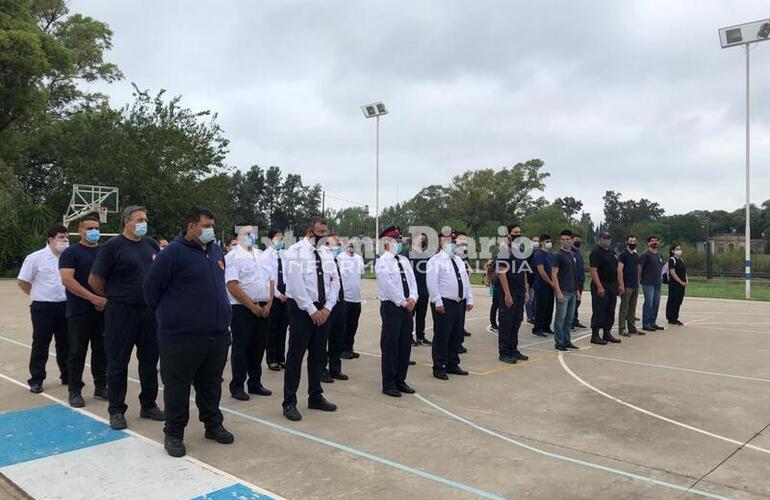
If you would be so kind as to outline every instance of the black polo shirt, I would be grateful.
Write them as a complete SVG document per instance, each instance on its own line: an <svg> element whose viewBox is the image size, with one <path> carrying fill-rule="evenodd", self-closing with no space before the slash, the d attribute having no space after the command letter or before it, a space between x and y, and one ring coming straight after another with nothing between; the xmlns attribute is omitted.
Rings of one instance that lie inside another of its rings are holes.
<svg viewBox="0 0 770 500"><path fill-rule="evenodd" d="M641 272L641 284L649 286L657 286L661 285L662 279L662 271L664 260L659 251L654 253L648 250L642 254L640 258Z"/></svg>
<svg viewBox="0 0 770 500"><path fill-rule="evenodd" d="M89 291L94 292L88 284L88 277L97 254L100 248L95 246L91 247L79 243L66 248L59 258L59 269L73 269L75 279L78 283ZM66 317L70 317L91 312L95 310L91 302L76 295L66 289Z"/></svg>
<svg viewBox="0 0 770 500"><path fill-rule="evenodd" d="M618 260L613 249L605 249L597 245L590 255L590 267L596 268L602 285L617 286L617 272Z"/></svg>
<svg viewBox="0 0 770 500"><path fill-rule="evenodd" d="M559 250L554 256L552 267L558 270L558 275L559 287L562 292L576 292L578 287L577 284L577 260L572 251Z"/></svg>
<svg viewBox="0 0 770 500"><path fill-rule="evenodd" d="M527 266L522 266L525 260L516 258L510 248L510 244L506 244L501 245L495 264L495 272L501 271L505 271L510 291L512 296L520 298L525 296L525 277L527 273ZM503 297L502 285L498 279L495 285L496 292Z"/></svg>
<svg viewBox="0 0 770 500"><path fill-rule="evenodd" d="M632 252L627 248L619 255L619 261L624 264L623 275L624 287L632 289L634 288L638 288L639 284L638 268L640 260L640 258L637 252Z"/></svg>
<svg viewBox="0 0 770 500"><path fill-rule="evenodd" d="M121 235L112 238L102 245L91 269L91 273L105 280L107 299L136 306L146 306L143 290L143 281L148 270L160 250L156 242L147 236L138 241L131 240Z"/></svg>

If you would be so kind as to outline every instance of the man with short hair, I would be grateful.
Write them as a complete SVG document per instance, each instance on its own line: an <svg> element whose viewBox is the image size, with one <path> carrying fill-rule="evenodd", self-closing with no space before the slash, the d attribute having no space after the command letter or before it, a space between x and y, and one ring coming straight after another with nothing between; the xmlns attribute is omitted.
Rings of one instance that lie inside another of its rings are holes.
<svg viewBox="0 0 770 500"><path fill-rule="evenodd" d="M534 325L535 324L536 302L536 296L534 288L534 272L535 268L534 261L534 256L540 249L540 235L532 235L530 239L532 251L526 259L527 264L526 269L528 288L528 292L530 299L525 305L525 310L527 318L527 322Z"/></svg>
<svg viewBox="0 0 770 500"><path fill-rule="evenodd" d="M641 255L639 261L639 279L642 289L644 297L642 321L643 331L651 331L663 330L665 329L657 324L657 320L660 302L662 278L662 271L664 260L659 251L659 247L660 241L658 235L651 235L647 238L648 250Z"/></svg>
<svg viewBox="0 0 770 500"><path fill-rule="evenodd" d="M230 252L232 248L236 247L238 244L238 239L236 238L229 238L225 244L224 247L224 253L225 255Z"/></svg>
<svg viewBox="0 0 770 500"><path fill-rule="evenodd" d="M300 421L302 417L297 408L296 392L300 383L302 362L306 351L308 352L307 370L308 374L308 408L330 412L337 411L337 406L324 399L321 382L325 361L325 351L330 328L329 317L337 301L339 277L330 252L321 240L326 237L328 229L326 221L319 217L311 217L305 225L305 236L285 252L285 268L290 326L289 343L284 379L283 415L291 421Z"/></svg>
<svg viewBox="0 0 770 500"><path fill-rule="evenodd" d="M611 234L605 231L600 236L597 245L590 255L590 262L592 309L591 327L592 331L591 343L605 345L609 342L620 344L621 340L611 335L611 329L614 322L615 308L618 293L617 282L618 259L611 247ZM603 331L603 337L599 333Z"/></svg>
<svg viewBox="0 0 770 500"><path fill-rule="evenodd" d="M412 346L427 345L432 345L432 341L425 337L425 320L429 302L429 295L426 283L426 269L427 263L430 257L427 253L428 245L428 237L426 233L420 233L413 241L413 247L409 257L418 288L418 297L414 313L415 331L415 337L412 342Z"/></svg>
<svg viewBox="0 0 770 500"><path fill-rule="evenodd" d="M535 322L532 333L537 336L544 337L554 333L551 327L554 309L554 296L553 283L551 277L553 258L551 237L546 234L540 234L540 249L536 249L533 255L534 272L534 285L536 306L535 317Z"/></svg>
<svg viewBox="0 0 770 500"><path fill-rule="evenodd" d="M169 243L167 239L165 238L160 238L157 240L158 244L158 245L161 251L168 247Z"/></svg>
<svg viewBox="0 0 770 500"><path fill-rule="evenodd" d="M618 283L621 300L618 316L618 327L620 336L629 336L632 334L639 334L644 335L644 331L640 332L635 328L635 318L636 308L639 291L639 268L640 258L637 252L637 238L635 234L629 234L626 239L626 248L619 254L618 273Z"/></svg>
<svg viewBox="0 0 770 500"><path fill-rule="evenodd" d="M232 248L225 258L226 267L225 278L229 300L232 307L232 320L230 326L232 333L231 361L232 377L229 388L233 398L242 401L249 401L250 395L269 396L273 393L265 388L261 383L262 365L268 333L268 324L274 293L273 269L272 262L256 247L257 237L252 225L240 225L238 232L238 245ZM248 393L243 389L246 382Z"/></svg>
<svg viewBox="0 0 770 500"><path fill-rule="evenodd" d="M355 338L361 313L361 285L365 267L363 258L355 252L355 247L352 242L348 242L346 251L337 257L340 267L340 282L343 287L346 313L345 324L345 337L343 345L342 359L355 359L360 357L359 353L355 352L354 347Z"/></svg>
<svg viewBox="0 0 770 500"><path fill-rule="evenodd" d="M529 298L527 275L528 267L524 256L531 252L531 248L521 248L525 244L520 240L521 232L520 224L512 223L507 226L508 235L507 240L500 245L495 265L498 277L495 289L496 299L500 305L499 314L498 347L500 362L511 364L530 359L525 355L518 350L518 335L524 312L524 307Z"/></svg>
<svg viewBox="0 0 770 500"><path fill-rule="evenodd" d="M17 280L18 287L31 298L30 309L32 325L32 345L29 364L30 376L28 383L32 393L41 393L46 375L45 369L48 358L48 351L52 338L55 339L56 361L60 371L61 383L65 385L69 383L67 359L69 350L66 316L66 294L58 269L60 255L69 247L68 231L63 225L51 226L46 234L48 244L43 248L28 255L23 262Z"/></svg>
<svg viewBox="0 0 770 500"><path fill-rule="evenodd" d="M199 419L205 426L205 438L224 444L231 444L235 437L223 427L223 416L220 410L222 375L230 342L229 327L231 310L225 286L225 260L222 251L215 242L214 215L203 207L192 207L184 215L182 232L167 249L158 255L145 277L143 287L148 306L157 316L161 371L164 384L164 399L166 411L164 448L171 457L185 456L184 431L189 419L190 387L195 387L195 400L199 413Z"/></svg>
<svg viewBox="0 0 770 500"><path fill-rule="evenodd" d="M329 317L330 327L327 352L327 365L323 376L322 381L326 383L332 383L336 380L344 381L350 378L342 372L342 368L341 355L344 350L344 346L346 334L346 323L347 313L346 304L344 298L344 284L340 278L337 285L338 291L338 297ZM328 236L327 246L333 258L333 261L337 272L337 276L341 276L341 272L340 263L338 259L342 252L341 241L337 234L333 233Z"/></svg>
<svg viewBox="0 0 770 500"><path fill-rule="evenodd" d="M403 249L400 228L394 225L386 228L379 236L383 243L383 252L376 262L375 271L380 301L380 313L382 324L380 344L381 352L382 393L392 397L401 397L401 393L411 394L415 392L406 382L410 357L414 311L418 297L418 292L416 279L408 260L401 254Z"/></svg>
<svg viewBox="0 0 770 500"><path fill-rule="evenodd" d="M66 309L69 352L68 361L69 383L69 402L72 407L85 407L85 402L81 393L84 386L82 378L89 342L91 347L91 371L94 383L94 398L108 400L106 385L106 356L104 348L104 311L107 299L95 293L88 284L88 277L99 249L100 223L98 218L89 215L79 221L78 230L80 241L64 250L59 259L59 271L67 296Z"/></svg>
<svg viewBox="0 0 770 500"><path fill-rule="evenodd" d="M586 326L579 321L579 309L582 302L582 295L585 283L585 267L584 258L581 250L582 244L582 237L579 233L575 232L573 234L573 249L572 249L577 265L577 291L574 317L572 324L572 328L586 328Z"/></svg>
<svg viewBox="0 0 770 500"><path fill-rule="evenodd" d="M563 230L560 234L560 250L556 253L552 266L552 280L556 298L554 326L555 334L555 349L562 351L578 348L571 341L571 327L574 314L578 285L577 275L578 271L578 263L573 251L573 239L571 230Z"/></svg>
<svg viewBox="0 0 770 500"><path fill-rule="evenodd" d="M106 296L104 341L107 358L107 377L110 423L111 428L118 430L125 429L127 425L125 414L127 407L125 400L127 390L128 368L134 346L137 350L138 367L141 390L139 397L141 405L140 417L157 421L165 421L165 414L156 404L158 392L157 366L159 358L157 328L154 313L148 308L143 289L144 277L160 250L156 242L146 235L148 227L148 212L143 206L131 205L124 209L122 215L123 229L121 234L108 240L101 248L95 259L89 275L88 283L97 295Z"/></svg>
<svg viewBox="0 0 770 500"><path fill-rule="evenodd" d="M283 231L272 229L267 233L268 243L264 253L271 263L273 272L273 280L275 284L274 295L268 323L267 352L267 358L268 368L273 371L279 371L285 367L286 341L286 335L289 323L289 318L287 306L288 297L286 293L286 282L284 270L283 253L285 244Z"/></svg>

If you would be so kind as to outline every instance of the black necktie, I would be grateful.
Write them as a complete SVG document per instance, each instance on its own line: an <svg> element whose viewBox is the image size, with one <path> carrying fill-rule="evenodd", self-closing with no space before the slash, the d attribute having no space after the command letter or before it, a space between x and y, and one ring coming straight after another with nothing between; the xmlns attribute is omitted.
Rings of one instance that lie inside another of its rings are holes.
<svg viewBox="0 0 770 500"><path fill-rule="evenodd" d="M459 300L463 300L464 296L464 290L461 275L457 264L453 256L449 256L457 279L458 293Z"/></svg>
<svg viewBox="0 0 770 500"><path fill-rule="evenodd" d="M399 257L397 256L395 257L400 273L404 296L406 300L410 297L409 288L406 276L405 271Z"/></svg>
<svg viewBox="0 0 770 500"><path fill-rule="evenodd" d="M326 300L325 293L324 279L323 272L323 268L320 255L317 249L314 249L315 261L316 266L317 286L318 303L324 305Z"/></svg>
<svg viewBox="0 0 770 500"><path fill-rule="evenodd" d="M279 254L278 257L278 290L281 294L285 294L286 288L283 272L282 267L282 262Z"/></svg>
<svg viewBox="0 0 770 500"><path fill-rule="evenodd" d="M338 300L343 302L344 298L344 292L342 280L341 275L339 262L335 256L335 262L338 272L340 284L339 296Z"/></svg>

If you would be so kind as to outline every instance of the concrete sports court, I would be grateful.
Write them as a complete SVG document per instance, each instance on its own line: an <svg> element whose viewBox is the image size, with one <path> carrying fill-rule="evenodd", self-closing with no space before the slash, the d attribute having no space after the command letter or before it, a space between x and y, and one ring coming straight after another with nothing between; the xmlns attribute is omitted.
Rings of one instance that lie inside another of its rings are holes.
<svg viewBox="0 0 770 500"><path fill-rule="evenodd" d="M194 408L185 438L190 459L172 459L162 450L162 424L138 419L137 383L129 383L128 433L109 431L101 420L107 417L107 403L93 400L90 374L84 374L86 407L81 413L60 406L67 398L67 388L58 384L56 363L50 358L44 395L32 395L26 385L31 328L26 300L13 281L0 281L0 492L4 497L25 498L14 486L37 498L405 498L436 499L459 498L770 498L770 303L685 298L682 317L687 326L625 339L621 345L590 346L584 332L572 335L582 350L562 355L552 349L552 340L531 336L529 325L523 324L519 342L530 360L512 366L496 361L497 338L486 331L489 301L485 288L475 286L476 308L468 316L467 328L472 332L462 364L472 375L440 381L430 375L430 347L414 347L408 382L417 389L417 395L393 399L380 393L378 304L374 281L364 281L365 302L356 347L362 357L342 364L351 380L325 385L326 396L340 408L331 414L306 409L304 371L299 408L305 419L293 424L281 416L282 374L264 369L263 382L275 395L238 403L225 391L222 402L226 426L236 435L236 443L228 447L205 440ZM590 298L586 297L580 311L583 323L590 318ZM85 475L73 473L85 466L92 471ZM31 425L43 421L42 432Z"/></svg>

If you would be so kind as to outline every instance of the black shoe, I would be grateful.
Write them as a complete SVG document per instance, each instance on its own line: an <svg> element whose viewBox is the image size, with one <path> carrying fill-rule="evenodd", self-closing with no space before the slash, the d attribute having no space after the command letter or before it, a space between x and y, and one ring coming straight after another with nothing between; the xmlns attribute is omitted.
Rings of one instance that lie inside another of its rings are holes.
<svg viewBox="0 0 770 500"><path fill-rule="evenodd" d="M241 389L240 391L231 392L231 396L235 399L241 401L249 401L250 397L246 392Z"/></svg>
<svg viewBox="0 0 770 500"><path fill-rule="evenodd" d="M575 322L571 325L574 327L579 328L587 328L587 327L579 322Z"/></svg>
<svg viewBox="0 0 770 500"><path fill-rule="evenodd" d="M318 400L314 401L308 401L308 408L328 412L333 412L337 410L337 406L329 402L322 396Z"/></svg>
<svg viewBox="0 0 770 500"><path fill-rule="evenodd" d="M157 406L153 406L155 407L140 410L140 417L146 419L157 421L165 421L166 417L165 412Z"/></svg>
<svg viewBox="0 0 770 500"><path fill-rule="evenodd" d="M234 435L228 431L221 425L211 429L206 429L204 434L206 439L214 440L218 443L223 444L232 444L234 441Z"/></svg>
<svg viewBox="0 0 770 500"><path fill-rule="evenodd" d="M628 333L634 335L640 334L638 330L634 327L632 326L633 327L629 328Z"/></svg>
<svg viewBox="0 0 770 500"><path fill-rule="evenodd" d="M69 385L69 381L68 377L64 376L60 379L61 381L61 385Z"/></svg>
<svg viewBox="0 0 770 500"><path fill-rule="evenodd" d="M108 400L108 395L107 388L105 387L96 387L94 390L94 398L97 399L104 400Z"/></svg>
<svg viewBox="0 0 770 500"><path fill-rule="evenodd" d="M412 366L416 365L416 361L412 360L410 360L409 363L410 366Z"/></svg>
<svg viewBox="0 0 770 500"><path fill-rule="evenodd" d="M627 333L624 331L619 331L619 335L623 337L630 337L631 335L631 333Z"/></svg>
<svg viewBox="0 0 770 500"><path fill-rule="evenodd" d="M551 328L547 328L549 329L544 330L544 333L551 335L553 335L555 334L553 330Z"/></svg>
<svg viewBox="0 0 770 500"><path fill-rule="evenodd" d="M641 336L646 335L645 331L641 330L637 330L635 329L632 333L636 335L640 335Z"/></svg>
<svg viewBox="0 0 770 500"><path fill-rule="evenodd" d="M332 383L335 381L334 380L331 376L331 375L328 371L324 371L321 377L321 382L326 383Z"/></svg>
<svg viewBox="0 0 770 500"><path fill-rule="evenodd" d="M645 331L649 332L653 332L656 331L656 327L655 329L652 325L645 325L647 326L643 326L642 330ZM642 334L644 333L639 333Z"/></svg>
<svg viewBox="0 0 770 500"><path fill-rule="evenodd" d="M354 359L353 353L350 351L344 351L340 354L340 358L342 359L349 360Z"/></svg>
<svg viewBox="0 0 770 500"><path fill-rule="evenodd" d="M360 357L360 354L354 351L351 351L352 357L354 359L356 359Z"/></svg>
<svg viewBox="0 0 770 500"><path fill-rule="evenodd" d="M421 341L422 345L430 346L432 345L432 341L431 341L426 338L422 338Z"/></svg>
<svg viewBox="0 0 770 500"><path fill-rule="evenodd" d="M403 393L412 394L416 393L415 389L414 389L404 382L400 382L396 384L396 386L397 390Z"/></svg>
<svg viewBox="0 0 770 500"><path fill-rule="evenodd" d="M272 395L272 391L268 390L263 386L261 385L255 388L249 388L248 391L249 394L253 394L261 396L270 396Z"/></svg>
<svg viewBox="0 0 770 500"><path fill-rule="evenodd" d="M528 318L527 321L527 323L534 324L535 322L534 318Z"/></svg>
<svg viewBox="0 0 770 500"><path fill-rule="evenodd" d="M656 324L653 324L652 327L656 330L661 330L659 331L665 330L665 328L660 326Z"/></svg>
<svg viewBox="0 0 770 500"><path fill-rule="evenodd" d="M525 355L518 351L516 351L510 356L512 357L518 361L525 361L529 359L530 358L526 355Z"/></svg>
<svg viewBox="0 0 770 500"><path fill-rule="evenodd" d="M469 332L466 330L464 330L463 334L465 337L469 337L471 336L471 332Z"/></svg>
<svg viewBox="0 0 770 500"><path fill-rule="evenodd" d="M349 378L346 374L339 372L332 372L330 374L333 379L338 380L344 381L349 380Z"/></svg>
<svg viewBox="0 0 770 500"><path fill-rule="evenodd" d="M621 339L619 339L613 336L609 333L605 333L603 337L603 340L610 343L622 343Z"/></svg>
<svg viewBox="0 0 770 500"><path fill-rule="evenodd" d="M516 358L513 357L508 355L502 355L497 359L502 362L510 364L516 364L517 362Z"/></svg>
<svg viewBox="0 0 770 500"><path fill-rule="evenodd" d="M577 346L572 343L570 343L563 346L569 349L579 349L581 348Z"/></svg>
<svg viewBox="0 0 770 500"><path fill-rule="evenodd" d="M388 396L393 397L401 397L401 393L398 389L394 388L388 388L382 390L382 393Z"/></svg>
<svg viewBox="0 0 770 500"><path fill-rule="evenodd" d="M460 354L463 354L468 352L467 348L461 345L458 350L459 355Z"/></svg>
<svg viewBox="0 0 770 500"><path fill-rule="evenodd" d="M607 341L601 338L598 334L593 334L590 341L592 344L605 345L607 344Z"/></svg>
<svg viewBox="0 0 770 500"><path fill-rule="evenodd" d="M433 372L433 376L438 379L443 380L448 380L449 378L445 370L441 369L434 369Z"/></svg>
<svg viewBox="0 0 770 500"><path fill-rule="evenodd" d="M283 414L288 420L293 421L301 421L302 417L295 405L289 405L283 408Z"/></svg>
<svg viewBox="0 0 770 500"><path fill-rule="evenodd" d="M85 401L80 393L70 393L68 400L71 407L76 408L80 408L85 407Z"/></svg>
<svg viewBox="0 0 770 500"><path fill-rule="evenodd" d="M499 333L499 327L496 325L491 325L491 324L486 327L487 331L491 333Z"/></svg>
<svg viewBox="0 0 770 500"><path fill-rule="evenodd" d="M446 372L448 374L458 375L465 376L469 375L469 372L463 369L459 366L454 366L450 367L447 367Z"/></svg>
<svg viewBox="0 0 770 500"><path fill-rule="evenodd" d="M164 447L168 454L173 457L178 458L182 457L186 455L186 449L182 439L177 437L166 436L164 442Z"/></svg>
<svg viewBox="0 0 770 500"><path fill-rule="evenodd" d="M539 331L534 331L533 329L532 334L539 337L546 338L547 336L547 334L543 332Z"/></svg>
<svg viewBox="0 0 770 500"><path fill-rule="evenodd" d="M555 345L554 348L557 350L562 351L566 351L568 350L567 347L559 345Z"/></svg>
<svg viewBox="0 0 770 500"><path fill-rule="evenodd" d="M30 384L30 392L37 394L41 393L43 392L43 388L42 383L34 382Z"/></svg>
<svg viewBox="0 0 770 500"><path fill-rule="evenodd" d="M115 430L122 430L127 428L127 424L123 413L116 413L110 415L109 422L110 427Z"/></svg>
<svg viewBox="0 0 770 500"><path fill-rule="evenodd" d="M412 339L411 342L411 346L414 347L418 346L422 343L421 342L419 339L415 340L416 339Z"/></svg>
<svg viewBox="0 0 770 500"><path fill-rule="evenodd" d="M286 363L284 362L279 362L279 365L280 369L285 369L286 367Z"/></svg>
<svg viewBox="0 0 770 500"><path fill-rule="evenodd" d="M275 362L273 362L268 364L268 368L272 371L280 371L280 367L279 363Z"/></svg>
<svg viewBox="0 0 770 500"><path fill-rule="evenodd" d="M681 321L677 320L669 320L668 323L672 325L683 326L683 324Z"/></svg>

